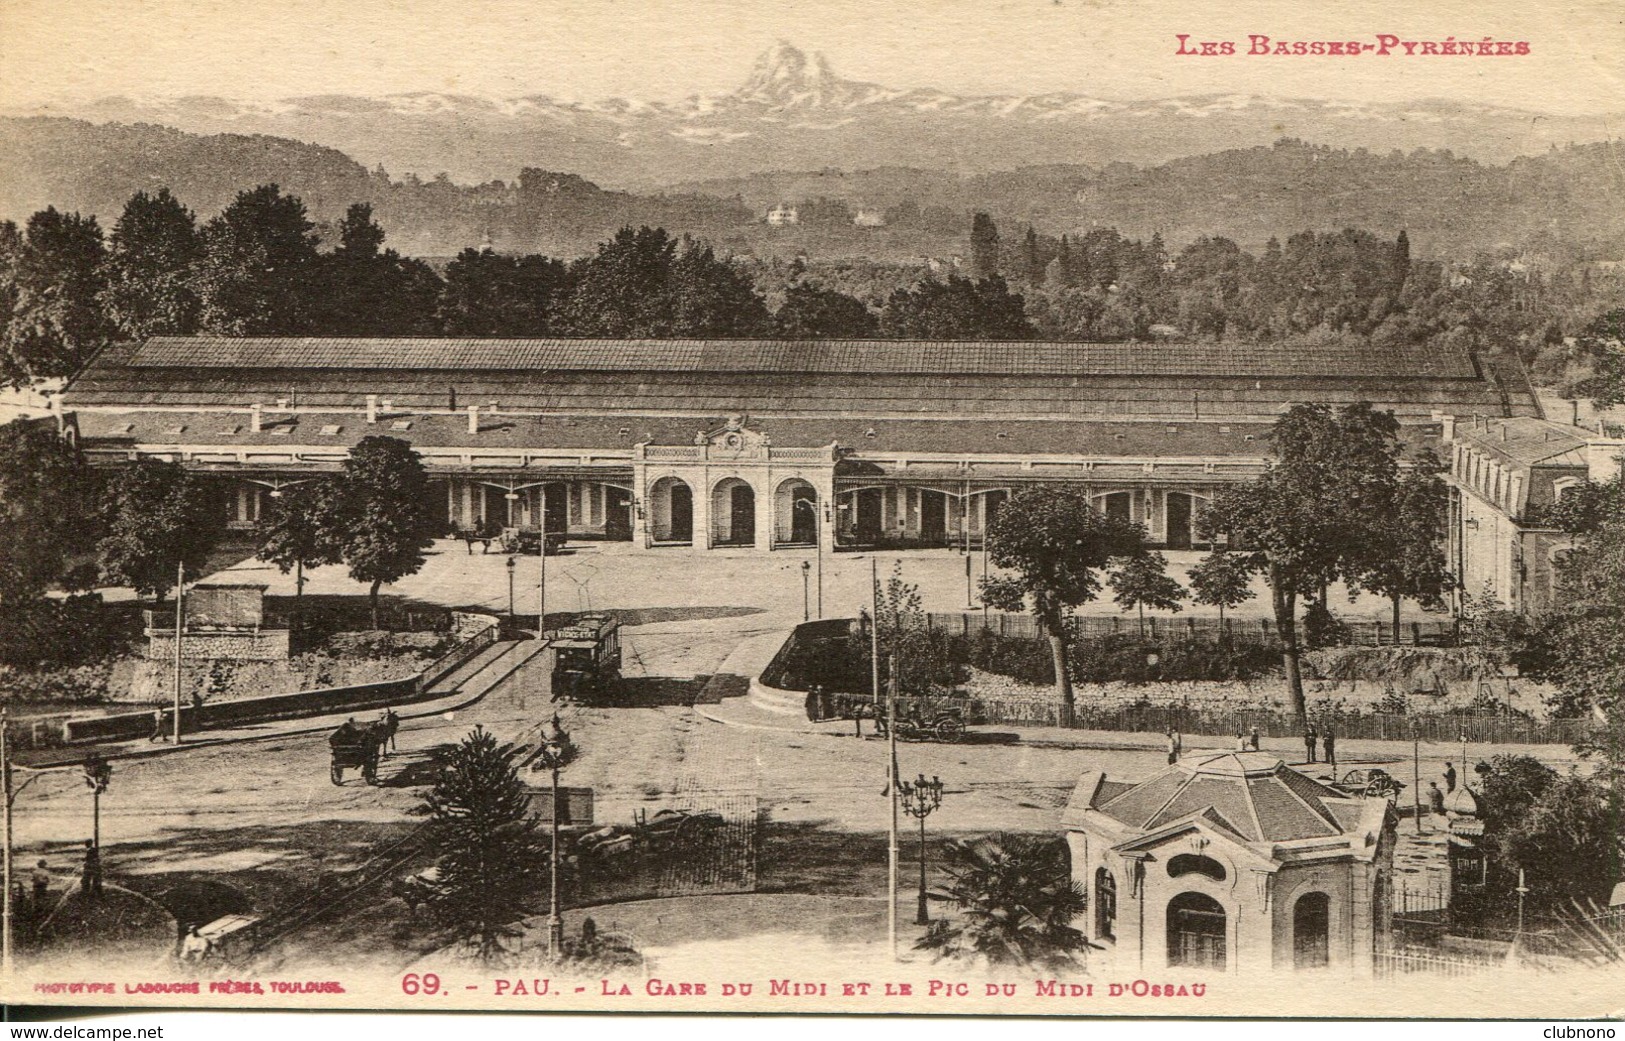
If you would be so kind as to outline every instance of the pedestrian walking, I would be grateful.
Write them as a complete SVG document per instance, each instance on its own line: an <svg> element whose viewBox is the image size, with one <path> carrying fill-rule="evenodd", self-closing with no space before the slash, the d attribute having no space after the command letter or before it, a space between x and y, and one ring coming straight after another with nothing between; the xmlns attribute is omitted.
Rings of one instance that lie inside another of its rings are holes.
<svg viewBox="0 0 1625 1041"><path fill-rule="evenodd" d="M1454 791L1457 783L1457 774L1452 762L1447 762L1443 774L1446 784L1445 793L1448 794Z"/></svg>
<svg viewBox="0 0 1625 1041"><path fill-rule="evenodd" d="M1329 725L1325 731L1322 739L1323 743L1325 760L1335 772L1337 762L1335 750L1335 734Z"/></svg>
<svg viewBox="0 0 1625 1041"><path fill-rule="evenodd" d="M1174 764L1178 758L1178 745L1176 735L1174 730L1170 728L1166 735L1167 761L1170 765Z"/></svg>
<svg viewBox="0 0 1625 1041"><path fill-rule="evenodd" d="M51 878L47 861L40 858L31 874L32 888L32 903L38 914L42 917L51 882Z"/></svg>
<svg viewBox="0 0 1625 1041"><path fill-rule="evenodd" d="M1434 814L1443 814L1445 810L1444 794L1438 787L1437 782L1429 781L1428 803L1430 812Z"/></svg>
<svg viewBox="0 0 1625 1041"><path fill-rule="evenodd" d="M148 743L167 741L167 729L165 725L165 709L161 705L153 710L153 730Z"/></svg>
<svg viewBox="0 0 1625 1041"><path fill-rule="evenodd" d="M397 751L396 736L399 729L399 716L391 707L387 707L382 715L390 753Z"/></svg>
<svg viewBox="0 0 1625 1041"><path fill-rule="evenodd" d="M103 881L99 850L92 839L86 839L81 881L81 895L93 898L100 898L103 892Z"/></svg>
<svg viewBox="0 0 1625 1041"><path fill-rule="evenodd" d="M1183 748L1182 735L1176 728L1173 732L1174 755L1176 760L1183 755Z"/></svg>
<svg viewBox="0 0 1625 1041"><path fill-rule="evenodd" d="M1253 726L1250 731L1249 739L1250 743L1250 747L1252 751L1260 751L1260 733L1258 727Z"/></svg>
<svg viewBox="0 0 1625 1041"><path fill-rule="evenodd" d="M1304 742L1306 750L1306 762L1312 764L1317 762L1317 731L1311 723L1306 728L1304 735Z"/></svg>
<svg viewBox="0 0 1625 1041"><path fill-rule="evenodd" d="M202 936L197 925L192 925L183 941L181 949L181 958L183 962L195 963L203 961L208 955L212 945L210 940Z"/></svg>
<svg viewBox="0 0 1625 1041"><path fill-rule="evenodd" d="M1246 736L1242 731L1238 729L1235 735L1235 747L1237 751L1246 751L1248 748L1248 741Z"/></svg>

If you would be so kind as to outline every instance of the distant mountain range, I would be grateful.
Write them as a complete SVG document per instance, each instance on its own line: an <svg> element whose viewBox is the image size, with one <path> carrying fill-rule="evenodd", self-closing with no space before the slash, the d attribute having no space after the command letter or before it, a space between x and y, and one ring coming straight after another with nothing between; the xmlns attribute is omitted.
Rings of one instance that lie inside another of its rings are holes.
<svg viewBox="0 0 1625 1041"><path fill-rule="evenodd" d="M1441 149L1496 163L1568 143L1606 138L1623 124L1618 117L1574 118L1502 108L1430 101L1389 104L1223 95L1136 102L1110 101L1070 92L1027 96L964 96L927 89L900 89L840 78L822 57L781 42L761 56L746 81L733 92L664 103L619 99L577 103L540 96L495 100L432 92L370 98L330 95L291 98L271 104L248 104L214 97L144 100L118 97L9 115L56 115L97 122L154 123L198 134L261 134L326 144L365 164L429 177L442 172L463 183L510 178L524 166L569 171L603 185L638 190L778 170L910 166L966 174L1057 163L1103 166L1117 161L1145 165L1290 137L1370 151Z"/></svg>
<svg viewBox="0 0 1625 1041"><path fill-rule="evenodd" d="M823 60L782 44L761 58L745 85L729 95L671 105L562 105L538 98L503 104L429 95L380 99L318 98L256 108L189 98L159 106L112 100L93 107L96 120L41 116L0 118L0 218L20 220L46 205L100 215L108 227L134 191L165 186L206 219L244 188L272 181L301 196L316 221L333 222L351 202L370 202L395 247L418 256L448 256L469 245L577 256L625 224L650 224L706 238L730 253L898 261L965 252L970 212L985 209L1012 236L1028 223L1051 235L1111 226L1134 238L1160 232L1172 248L1201 235L1226 235L1250 249L1300 230L1360 227L1389 236L1404 228L1419 256L1459 257L1496 246L1625 258L1625 158L1620 141L1540 146L1533 155L1514 155L1536 135L1556 137L1559 122L1512 112L1427 106L1353 108L1321 102L1212 99L1127 106L1063 94L1026 98L963 98L921 90L899 91L838 78ZM799 225L772 228L763 217L781 203L799 208ZM403 168L448 171L432 178L400 173ZM362 165L386 156L395 173ZM1446 147L1459 136L1468 147L1455 154Z"/></svg>

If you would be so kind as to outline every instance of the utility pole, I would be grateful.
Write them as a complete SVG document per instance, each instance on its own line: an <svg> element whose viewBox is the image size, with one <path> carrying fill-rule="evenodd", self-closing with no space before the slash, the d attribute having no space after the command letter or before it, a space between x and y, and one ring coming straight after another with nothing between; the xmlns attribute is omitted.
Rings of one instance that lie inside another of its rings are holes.
<svg viewBox="0 0 1625 1041"><path fill-rule="evenodd" d="M897 662L894 654L890 660L890 673L888 689L887 725L889 762L886 792L890 802L888 845L888 938L893 959L897 958L898 923L897 915L899 853L899 807L897 746L896 739Z"/></svg>
<svg viewBox="0 0 1625 1041"><path fill-rule="evenodd" d="M547 516L547 492L545 482L540 489L541 523L541 538L539 595L538 638L545 639L546 587L546 562L548 545Z"/></svg>
<svg viewBox="0 0 1625 1041"><path fill-rule="evenodd" d="M184 624L184 560L177 563L176 608L174 641L175 645L173 707L173 740L177 747L181 742L182 666L182 639Z"/></svg>
<svg viewBox="0 0 1625 1041"><path fill-rule="evenodd" d="M1422 807L1420 787L1419 728L1413 719L1411 726L1413 733L1413 787L1414 811L1416 831L1418 835L1422 834Z"/></svg>
<svg viewBox="0 0 1625 1041"><path fill-rule="evenodd" d="M817 570L817 600L816 604L819 619L823 619L823 596L824 588L823 565L823 550L822 545L825 526L830 523L831 519L829 515L830 504L825 502L822 520L815 524L815 555ZM814 510L816 521L820 516L815 505Z"/></svg>
<svg viewBox="0 0 1625 1041"><path fill-rule="evenodd" d="M874 705L878 706L880 701L880 691L878 645L878 583L876 561L871 556L871 621L870 634L872 699Z"/></svg>
<svg viewBox="0 0 1625 1041"><path fill-rule="evenodd" d="M13 871L13 803L12 772L9 754L9 726L6 709L0 706L0 773L3 777L4 811L3 898L3 949L0 953L0 970L9 979L13 969L13 919L14 915L12 877Z"/></svg>

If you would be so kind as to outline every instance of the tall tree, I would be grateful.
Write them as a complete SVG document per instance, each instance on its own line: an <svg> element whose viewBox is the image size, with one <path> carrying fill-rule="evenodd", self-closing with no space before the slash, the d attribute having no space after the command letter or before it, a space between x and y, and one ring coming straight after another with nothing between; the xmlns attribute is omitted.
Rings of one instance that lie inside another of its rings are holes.
<svg viewBox="0 0 1625 1041"><path fill-rule="evenodd" d="M959 913L957 920L938 919L916 943L916 948L944 957L982 960L991 965L1058 971L1075 968L1090 942L1072 923L1086 910L1086 893L1071 877L1064 845L1053 839L1003 835L978 841L951 839L944 845L950 884L940 897L953 902Z"/></svg>
<svg viewBox="0 0 1625 1041"><path fill-rule="evenodd" d="M273 504L261 518L258 534L260 542L257 559L276 565L283 574L293 571L296 577L296 611L306 582L305 568L343 562L345 523L343 488L329 477L324 476L284 487L273 492Z"/></svg>
<svg viewBox="0 0 1625 1041"><path fill-rule="evenodd" d="M1229 552L1223 547L1217 547L1191 568L1189 573L1194 603L1218 607L1222 634L1226 609L1232 609L1256 595L1250 587L1254 570L1246 554Z"/></svg>
<svg viewBox="0 0 1625 1041"><path fill-rule="evenodd" d="M1256 480L1230 487L1217 496L1199 522L1204 539L1227 538L1233 552L1247 553L1249 566L1263 572L1271 589L1273 613L1282 640L1284 664L1295 713L1305 714L1297 620L1299 602L1318 595L1338 577L1352 577L1372 559L1371 541L1377 529L1370 522L1392 498L1398 469L1397 423L1390 413L1375 413L1368 403L1357 403L1336 411L1324 405L1295 405L1276 422L1271 435L1274 464Z"/></svg>
<svg viewBox="0 0 1625 1041"><path fill-rule="evenodd" d="M1049 639L1058 695L1063 705L1064 724L1070 723L1075 705L1067 659L1067 622L1073 608L1096 599L1102 587L1099 572L1115 559L1132 557L1143 553L1143 528L1106 516L1092 507L1088 494L1080 487L1025 489L1010 496L987 533L990 563L1014 573L982 580L982 602L1005 612L1030 609Z"/></svg>
<svg viewBox="0 0 1625 1041"><path fill-rule="evenodd" d="M682 337L747 337L761 335L770 327L765 304L745 275L714 255L711 249L688 240L677 241L660 228L623 228L594 255L578 261L571 268L573 287L561 311L562 326L568 334L581 336L657 338Z"/></svg>
<svg viewBox="0 0 1625 1041"><path fill-rule="evenodd" d="M798 282L788 288L783 303L773 316L775 336L789 339L865 339L874 337L878 330L878 321L863 302L853 297L806 282Z"/></svg>
<svg viewBox="0 0 1625 1041"><path fill-rule="evenodd" d="M427 335L440 331L436 311L441 291L441 280L428 265L384 248L385 232L373 219L371 205L360 203L351 205L339 226L340 246L318 260L318 281L321 291L315 298L310 319L312 327L327 334L349 336L400 336Z"/></svg>
<svg viewBox="0 0 1625 1041"><path fill-rule="evenodd" d="M528 913L546 860L540 848L536 818L529 813L529 791L517 773L520 750L476 726L444 759L424 806L430 815L429 844L439 870L438 885L429 893L428 904L434 915L460 939L474 943L481 958L489 960L502 953L501 940L517 933L514 923Z"/></svg>
<svg viewBox="0 0 1625 1041"><path fill-rule="evenodd" d="M1160 552L1146 552L1117 561L1109 581L1115 600L1124 610L1137 610L1141 640L1145 637L1145 608L1177 613L1189 595L1179 582L1167 574L1167 560Z"/></svg>
<svg viewBox="0 0 1625 1041"><path fill-rule="evenodd" d="M1352 577L1354 585L1387 597L1391 600L1393 636L1396 646L1400 639L1401 600L1411 599L1427 607L1436 607L1456 583L1445 558L1444 542L1450 492L1442 477L1443 467L1431 452L1422 452L1412 462L1412 466L1393 486L1393 491L1379 514L1367 518L1373 529L1365 542L1365 557Z"/></svg>
<svg viewBox="0 0 1625 1041"><path fill-rule="evenodd" d="M222 505L210 489L176 463L143 459L114 473L102 502L105 535L98 541L98 556L104 582L129 587L142 596L154 596L175 584L178 565L184 563L189 576L198 577L224 527Z"/></svg>
<svg viewBox="0 0 1625 1041"><path fill-rule="evenodd" d="M1595 317L1576 337L1575 352L1590 363L1591 373L1575 387L1579 395L1590 397L1595 408L1604 409L1625 404L1625 308L1615 308Z"/></svg>
<svg viewBox="0 0 1625 1041"><path fill-rule="evenodd" d="M1039 239L1035 228L1029 226L1022 242L1021 253L1022 276L1028 285L1034 287L1043 286L1045 279L1045 258L1041 249Z"/></svg>
<svg viewBox="0 0 1625 1041"><path fill-rule="evenodd" d="M106 282L99 299L109 321L127 338L138 339L160 334L188 334L196 331L200 305L192 283L193 265L202 257L202 244L194 214L175 199L165 187L155 193L139 192L129 199L112 232L105 268Z"/></svg>
<svg viewBox="0 0 1625 1041"><path fill-rule="evenodd" d="M11 306L0 337L0 379L6 386L23 387L42 379L73 375L108 339L110 331L96 299L103 285L102 264L105 252L102 232L94 217L60 213L53 207L33 214L21 236L8 232L0 244L0 261L8 269L0 273L0 293Z"/></svg>
<svg viewBox="0 0 1625 1041"><path fill-rule="evenodd" d="M301 199L282 192L274 183L241 192L221 213L206 223L202 231L203 257L195 267L194 288L200 301L200 327L207 331L231 336L298 335L311 330L313 310L323 289L317 282L318 241Z"/></svg>
<svg viewBox="0 0 1625 1041"><path fill-rule="evenodd" d="M1005 340L1030 340L1037 334L1026 317L1023 296L1009 292L1004 279L995 276L976 283L953 275L945 282L929 280L892 292L880 320L880 335L894 339Z"/></svg>
<svg viewBox="0 0 1625 1041"><path fill-rule="evenodd" d="M377 629L380 586L416 573L424 562L423 550L433 543L434 511L430 503L427 475L419 455L404 440L376 435L362 438L351 451L339 476L340 495L333 511L342 558L354 580L369 584L369 605L373 629Z"/></svg>
<svg viewBox="0 0 1625 1041"><path fill-rule="evenodd" d="M69 554L88 547L94 540L94 478L75 445L57 434L48 421L18 419L0 427L0 531L0 603L11 604L35 598L63 578Z"/></svg>
<svg viewBox="0 0 1625 1041"><path fill-rule="evenodd" d="M999 273L999 234L995 223L987 213L977 212L973 214L970 234L971 269L973 277L979 280L994 277Z"/></svg>
<svg viewBox="0 0 1625 1041"><path fill-rule="evenodd" d="M504 337L538 337L555 334L561 327L558 313L569 291L570 276L564 263L539 255L512 256L469 248L460 253L447 267L438 307L438 318L447 336Z"/></svg>

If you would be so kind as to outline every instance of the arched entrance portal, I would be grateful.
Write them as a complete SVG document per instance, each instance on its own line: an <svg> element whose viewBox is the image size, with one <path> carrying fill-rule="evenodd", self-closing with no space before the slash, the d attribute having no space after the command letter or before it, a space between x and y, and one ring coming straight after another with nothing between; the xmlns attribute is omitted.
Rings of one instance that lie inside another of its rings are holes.
<svg viewBox="0 0 1625 1041"><path fill-rule="evenodd" d="M1132 493L1126 491L1110 493L1096 499L1096 506L1109 518L1126 523L1131 522L1132 512Z"/></svg>
<svg viewBox="0 0 1625 1041"><path fill-rule="evenodd" d="M693 538L693 499L691 487L679 478L668 476L657 481L651 490L652 512L652 537L655 542L680 543L691 543Z"/></svg>
<svg viewBox="0 0 1625 1041"><path fill-rule="evenodd" d="M562 482L550 482L542 486L542 515L543 531L548 532L566 532L568 528L568 503L570 486Z"/></svg>
<svg viewBox="0 0 1625 1041"><path fill-rule="evenodd" d="M1322 892L1311 892L1300 897L1294 906L1293 919L1293 935L1294 967L1300 969L1325 967L1329 961L1329 896Z"/></svg>
<svg viewBox="0 0 1625 1041"><path fill-rule="evenodd" d="M1226 966L1226 915L1223 907L1211 897L1198 892L1184 892L1172 899L1167 908L1168 965L1172 967L1187 966L1223 970Z"/></svg>
<svg viewBox="0 0 1625 1041"><path fill-rule="evenodd" d="M1117 891L1114 877L1105 867L1097 868L1095 880L1095 912L1096 938L1114 940L1117 911Z"/></svg>
<svg viewBox="0 0 1625 1041"><path fill-rule="evenodd" d="M711 506L713 546L721 547L746 547L755 545L755 490L742 479L730 477L718 483L713 489Z"/></svg>
<svg viewBox="0 0 1625 1041"><path fill-rule="evenodd" d="M782 481L775 494L775 544L811 546L817 540L818 516L818 497L816 489L806 481L796 477Z"/></svg>
<svg viewBox="0 0 1625 1041"><path fill-rule="evenodd" d="M1166 493L1165 500L1166 547L1173 550L1187 550L1193 547L1194 537L1193 525L1196 512L1196 502L1195 497L1187 493L1172 491Z"/></svg>

